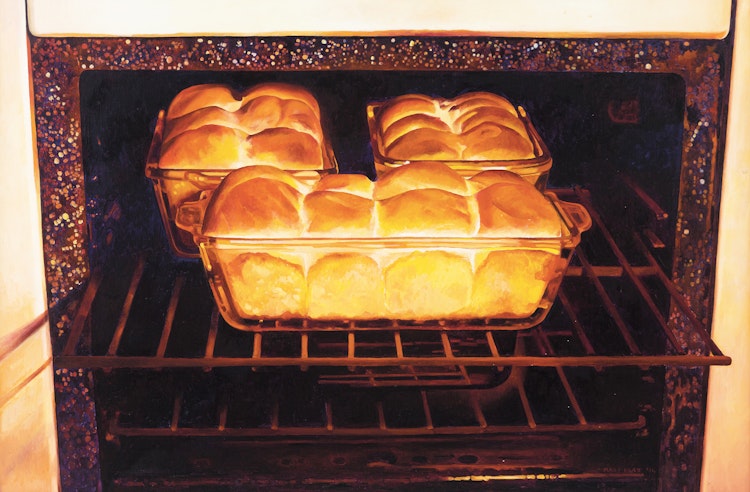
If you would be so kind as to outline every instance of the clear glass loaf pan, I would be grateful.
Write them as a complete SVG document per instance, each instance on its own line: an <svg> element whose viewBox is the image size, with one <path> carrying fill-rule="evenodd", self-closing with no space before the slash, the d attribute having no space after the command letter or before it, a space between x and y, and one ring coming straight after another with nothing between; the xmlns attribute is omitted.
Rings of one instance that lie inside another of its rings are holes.
<svg viewBox="0 0 750 492"><path fill-rule="evenodd" d="M152 180L156 197L167 236L171 247L178 256L192 258L199 258L199 251L192 235L176 226L175 217L179 208L183 203L197 200L203 192L214 190L221 182L225 176L236 168L220 169L211 168L169 169L161 168L159 164L165 121L165 112L160 110L148 155L145 171L146 176ZM323 152L323 167L318 170L287 170L297 178L306 181L315 181L324 175L338 172L338 165L329 141L325 138ZM238 167L248 164L242 163Z"/></svg>
<svg viewBox="0 0 750 492"><path fill-rule="evenodd" d="M367 110L367 117L371 143L376 172L378 176L391 169L406 164L416 162L438 162L448 165L465 177L470 177L480 172L490 170L508 170L520 175L533 184L542 192L546 189L549 173L552 166L552 158L548 149L522 106L517 108L519 116L527 131L534 148L534 157L529 159L509 160L451 160L429 161L395 159L386 155L383 148L381 134L378 124L378 113L384 102L368 103Z"/></svg>
<svg viewBox="0 0 750 492"><path fill-rule="evenodd" d="M240 330L259 330L259 321L275 319L295 320L368 321L397 319L407 321L452 320L479 320L501 329L519 330L535 326L545 318L555 299L572 254L583 232L591 226L590 216L582 205L560 201L554 193L548 192L544 195L554 206L560 219L562 233L559 237L539 238L512 237L406 238L312 238L250 239L226 237L208 237L200 233L203 212L208 200L187 203L180 212L177 223L182 229L194 235L217 306L226 321Z"/></svg>

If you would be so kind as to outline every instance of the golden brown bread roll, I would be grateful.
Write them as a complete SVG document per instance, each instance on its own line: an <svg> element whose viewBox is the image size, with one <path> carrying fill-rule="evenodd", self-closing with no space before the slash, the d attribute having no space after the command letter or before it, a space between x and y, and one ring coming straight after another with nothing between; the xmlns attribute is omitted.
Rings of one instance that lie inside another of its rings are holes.
<svg viewBox="0 0 750 492"><path fill-rule="evenodd" d="M335 191L315 191L305 196L303 203L303 213L307 226L307 232L312 236L335 237L372 237L374 232L373 217L374 202L370 199L352 194Z"/></svg>
<svg viewBox="0 0 750 492"><path fill-rule="evenodd" d="M258 178L266 178L282 182L293 188L301 194L307 194L310 190L310 185L298 179L291 173L274 166L260 165L252 165L243 167L228 174L223 181L223 189L230 189L239 184ZM225 191L222 193L229 193Z"/></svg>
<svg viewBox="0 0 750 492"><path fill-rule="evenodd" d="M520 318L530 316L537 308L549 282L560 274L559 268L564 267L564 262L556 255L545 251L516 249L491 252L477 268L474 280L469 311L479 317L497 317Z"/></svg>
<svg viewBox="0 0 750 492"><path fill-rule="evenodd" d="M526 180L519 175L513 172L505 170L489 170L480 172L469 178L469 181L476 190L476 192L493 184L502 183L515 184L516 186L527 187Z"/></svg>
<svg viewBox="0 0 750 492"><path fill-rule="evenodd" d="M473 281L473 274L470 262L464 257L444 251L418 251L398 259L385 268L384 277L387 309L391 315L406 319L433 319L450 316L462 310L468 305Z"/></svg>
<svg viewBox="0 0 750 492"><path fill-rule="evenodd" d="M227 111L220 107L212 106L198 109L183 116L170 120L165 123L165 127L162 139L162 148L168 145L168 143L176 137L188 131L211 125L221 126L244 131L242 123L238 121L236 113Z"/></svg>
<svg viewBox="0 0 750 492"><path fill-rule="evenodd" d="M280 166L287 169L302 170L314 170L323 168L323 151L319 144L311 135L288 128L270 128L246 137L246 145L245 150L248 163Z"/></svg>
<svg viewBox="0 0 750 492"><path fill-rule="evenodd" d="M472 236L476 228L476 217L472 214L469 198L446 191L435 189L415 189L376 202L376 209L379 236L388 237L463 237Z"/></svg>
<svg viewBox="0 0 750 492"><path fill-rule="evenodd" d="M285 182L269 178L259 177L237 183L231 182L227 185L226 180L219 186L209 202L205 212L202 227L203 234L216 237L262 238L283 237L289 238L299 237L304 229L300 214L302 194Z"/></svg>
<svg viewBox="0 0 750 492"><path fill-rule="evenodd" d="M376 261L365 254L349 253L335 253L324 256L310 267L307 278L308 284L309 316L313 318L346 319L372 319L386 316L384 295L385 289L381 271Z"/></svg>
<svg viewBox="0 0 750 492"><path fill-rule="evenodd" d="M477 126L489 122L497 125L506 126L513 129L521 135L528 135L526 127L515 111L511 112L502 108L484 106L480 106L469 110L462 111L454 121L454 127L460 129L460 132L467 133Z"/></svg>
<svg viewBox="0 0 750 492"><path fill-rule="evenodd" d="M451 127L439 117L422 113L417 113L397 120L392 124L384 129L382 133L382 141L384 148L393 154L394 149L391 148L395 141L404 135L414 130L423 129L431 129L440 132L451 132Z"/></svg>
<svg viewBox="0 0 750 492"><path fill-rule="evenodd" d="M324 176L316 182L313 188L314 191L340 191L356 195L365 198L372 198L373 194L374 184L367 176L359 174L330 174Z"/></svg>
<svg viewBox="0 0 750 492"><path fill-rule="evenodd" d="M548 200L529 183L522 181L516 183L504 182L493 184L476 193L476 198L479 216L479 235L496 237L539 238L547 237L552 238L560 237L561 233L560 219L555 209Z"/></svg>
<svg viewBox="0 0 750 492"><path fill-rule="evenodd" d="M287 127L302 132L307 133L314 137L320 143L323 139L323 132L319 113L310 111L306 102L291 99L282 102L282 114L278 126Z"/></svg>
<svg viewBox="0 0 750 492"><path fill-rule="evenodd" d="M383 200L407 191L418 189L427 189L431 188L443 190L460 195L470 195L473 191L467 181L455 171L445 164L439 163L430 163L417 162L394 168L387 173L380 176L375 184L373 196L377 200Z"/></svg>
<svg viewBox="0 0 750 492"><path fill-rule="evenodd" d="M237 97L235 93L229 86L222 84L199 84L187 88L178 93L173 99L169 106L165 117L169 120L181 117L189 113L202 108L211 107L217 107L227 111L234 111L240 107L242 103L241 97Z"/></svg>
<svg viewBox="0 0 750 492"><path fill-rule="evenodd" d="M223 169L236 169L247 164L246 138L247 134L240 130L218 125L207 125L188 130L176 136L163 146L158 166L163 169L195 169L200 170Z"/></svg>
<svg viewBox="0 0 750 492"><path fill-rule="evenodd" d="M282 117L282 100L273 96L264 95L251 99L235 112L238 120L245 129L248 134L253 134L269 128L277 127Z"/></svg>
<svg viewBox="0 0 750 492"><path fill-rule="evenodd" d="M474 91L463 93L448 101L451 109L458 109L462 111L466 111L478 107L495 107L503 109L517 115L517 111L514 105L504 97L494 93L483 91Z"/></svg>
<svg viewBox="0 0 750 492"><path fill-rule="evenodd" d="M253 99L264 96L270 96L285 100L298 100L304 102L317 118L319 119L321 115L319 105L313 94L306 89L298 85L279 82L266 82L255 85L246 90L242 95L242 105L246 104Z"/></svg>
<svg viewBox="0 0 750 492"><path fill-rule="evenodd" d="M224 273L231 297L239 315L244 318L291 318L305 316L306 310L307 286L302 265L265 253L245 253L232 260Z"/></svg>
<svg viewBox="0 0 750 492"><path fill-rule="evenodd" d="M388 129L396 120L416 114L433 114L436 110L438 106L438 102L434 99L428 96L420 94L407 94L391 99L383 104L378 114L378 119L381 129Z"/></svg>
<svg viewBox="0 0 750 492"><path fill-rule="evenodd" d="M512 160L529 159L534 157L534 147L530 140L508 126L499 125L492 122L485 122L472 128L464 133L461 138L465 147L462 154L463 159L480 160Z"/></svg>
<svg viewBox="0 0 750 492"><path fill-rule="evenodd" d="M462 146L461 137L452 132L431 128L417 128L401 136L390 144L385 150L388 156L394 159L407 161L411 160L420 161L432 160L437 161L443 161L460 159Z"/></svg>

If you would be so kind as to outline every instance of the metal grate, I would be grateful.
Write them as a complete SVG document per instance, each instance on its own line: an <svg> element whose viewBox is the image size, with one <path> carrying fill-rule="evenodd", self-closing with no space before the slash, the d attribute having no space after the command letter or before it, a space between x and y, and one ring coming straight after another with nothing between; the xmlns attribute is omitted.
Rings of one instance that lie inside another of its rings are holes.
<svg viewBox="0 0 750 492"><path fill-rule="evenodd" d="M155 394L152 387L142 393L150 400L148 404L135 400L119 402L109 417L106 430L109 441L124 437L208 437L281 439L295 441L324 438L377 439L392 437L424 438L430 436L450 436L612 431L638 431L647 427L644 404L635 405L611 397L605 411L593 408L590 395L576 394L563 368L546 368L516 369L511 377L495 388L482 390L410 389L390 390L386 392L331 389L310 384L315 376L301 377L297 374L286 379L253 374L265 384L231 384L221 377L190 378L190 387L171 381L160 386L168 394ZM637 368L632 368L622 379L628 382L629 390L643 391L656 383ZM272 392L268 391L269 381L273 381L282 389ZM535 381L545 380L544 391ZM597 377L586 373L585 379Z"/></svg>
<svg viewBox="0 0 750 492"><path fill-rule="evenodd" d="M602 221L585 189L557 190L559 196L585 204L596 226L584 235L559 290L555 304L542 324L530 329L508 330L487 320L417 323L389 320L365 323L263 320L254 331L240 331L226 324L216 309L201 265L191 262L161 264L160 258L140 257L112 269L95 271L78 305L69 338L55 361L58 367L97 368L97 394L109 395L101 406L107 440L183 437L223 438L219 442L323 443L387 442L389 438L419 442L433 437L462 439L514 435L561 439L569 432L577 436L629 434L648 437L650 418L658 414L662 366L730 364L711 340L706 329L659 266L654 250L661 246L649 233L629 234L627 244ZM703 352L682 347L674 328L664 315L675 308L683 313ZM567 454L567 443L550 447ZM451 464L464 471L466 463Z"/></svg>
<svg viewBox="0 0 750 492"><path fill-rule="evenodd" d="M306 320L292 321L262 320L252 332L240 332L225 323L211 302L211 294L199 265L190 264L168 269L141 256L130 265L119 266L116 272L95 271L80 302L66 345L55 358L57 367L124 368L315 367L348 368L349 373L330 380L355 384L435 384L487 385L487 374L476 368L523 366L569 367L730 365L731 361L711 339L704 323L691 312L688 303L663 271L641 235L657 247L649 233L634 233L627 254L595 209L587 189L555 190L560 197L585 204L596 226L583 237L560 288L557 301L547 319L536 328L515 332L492 324L492 319L455 322L408 323L395 320L329 323ZM702 351L684 347L664 314L674 307L688 319L688 328ZM523 355L514 351L517 338L535 340ZM82 335L90 328L91 343ZM589 258L593 254L608 262Z"/></svg>

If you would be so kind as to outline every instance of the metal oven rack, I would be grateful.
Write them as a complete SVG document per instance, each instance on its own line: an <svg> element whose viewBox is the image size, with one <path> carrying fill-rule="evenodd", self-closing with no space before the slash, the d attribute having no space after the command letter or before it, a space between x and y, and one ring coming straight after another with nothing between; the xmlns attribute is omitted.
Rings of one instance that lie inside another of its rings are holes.
<svg viewBox="0 0 750 492"><path fill-rule="evenodd" d="M102 411L107 441L126 439L218 438L259 444L268 440L285 443L369 443L377 446L394 439L416 443L430 438L473 440L523 434L558 443L541 446L562 454L551 459L556 465L547 470L541 457L537 466L556 477L576 459L588 459L585 473L569 471L568 477L631 479L630 473L590 465L597 459L578 444L557 442L569 432L582 444L592 433L605 437L622 432L648 435L647 421L658 413L659 372L665 366L727 365L731 363L710 338L704 322L693 316L688 303L663 271L654 252L661 246L650 231L640 231L624 241L603 222L586 189L555 190L561 198L585 204L595 223L575 253L552 310L538 327L513 332L488 320L415 324L393 320L363 323L263 320L251 331L238 331L224 322L213 303L203 271L193 262L167 268L156 259L140 257L115 269L94 271L76 309L69 338L55 360L56 367L99 369L100 386L118 396ZM523 460L487 465L481 455L482 469L508 477L528 469L539 447L521 452ZM690 348L664 313L677 311L690 329ZM454 474L473 469L470 461L458 459L437 468ZM633 475L641 479L649 473L635 464ZM359 452L354 445L346 459L351 460ZM642 396L636 402L626 396L634 392ZM475 455L483 448L475 442Z"/></svg>
<svg viewBox="0 0 750 492"><path fill-rule="evenodd" d="M211 295L199 269L193 264L181 269L160 270L164 265L150 264L145 257L136 258L132 265L119 265L115 272L94 272L78 306L66 344L54 360L59 367L117 368L254 367L374 367L401 366L416 367L545 366L552 367L585 366L589 367L674 365L679 366L729 365L731 361L712 341L703 321L697 319L686 300L664 272L638 232L631 239L639 258L631 261L595 209L586 189L556 190L564 199L576 198L588 208L596 228L584 235L558 294L556 310L539 327L515 332L519 337L533 340L536 348L525 354L512 353L500 346L497 338L509 331L491 321L410 323L397 321L328 323L304 320L297 322L261 320L253 331L243 334L225 324L211 302ZM695 346L704 348L700 351L686 347L664 313L672 307L687 319ZM587 243L597 241L596 248L610 248L602 255L615 261L611 264L598 264L588 258ZM223 339L235 339L231 352L221 353L218 348ZM626 308L619 307L623 289L632 291ZM580 296L590 299L583 308L572 301ZM374 337L379 350L369 350L367 340ZM90 342L84 334L86 326L96 339ZM94 308L97 302L103 306L98 314ZM561 341L566 349L556 348Z"/></svg>

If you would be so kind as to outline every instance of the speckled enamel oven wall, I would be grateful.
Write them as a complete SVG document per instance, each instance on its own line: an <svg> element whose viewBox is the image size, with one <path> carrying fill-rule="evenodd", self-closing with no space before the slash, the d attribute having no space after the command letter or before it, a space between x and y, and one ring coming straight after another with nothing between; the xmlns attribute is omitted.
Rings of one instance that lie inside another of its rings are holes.
<svg viewBox="0 0 750 492"><path fill-rule="evenodd" d="M685 80L686 98L678 211L676 221L673 279L689 300L696 315L708 325L711 317L713 264L716 250L716 226L721 174L717 168L725 92L724 79L729 52L723 41L512 39L422 36L418 37L314 37L109 39L78 39L32 38L33 83L41 189L45 260L53 346L56 354L61 350L72 325L74 312L90 272L82 151L79 77L89 70L220 71L381 70L587 72L677 73ZM663 419L662 454L659 475L663 490L696 489L702 451L705 370L668 368ZM99 484L98 437L90 371L55 368L55 378L62 486L66 490L95 490ZM680 333L688 323L675 313L670 320ZM682 336L684 345L696 351L701 350L689 336Z"/></svg>

